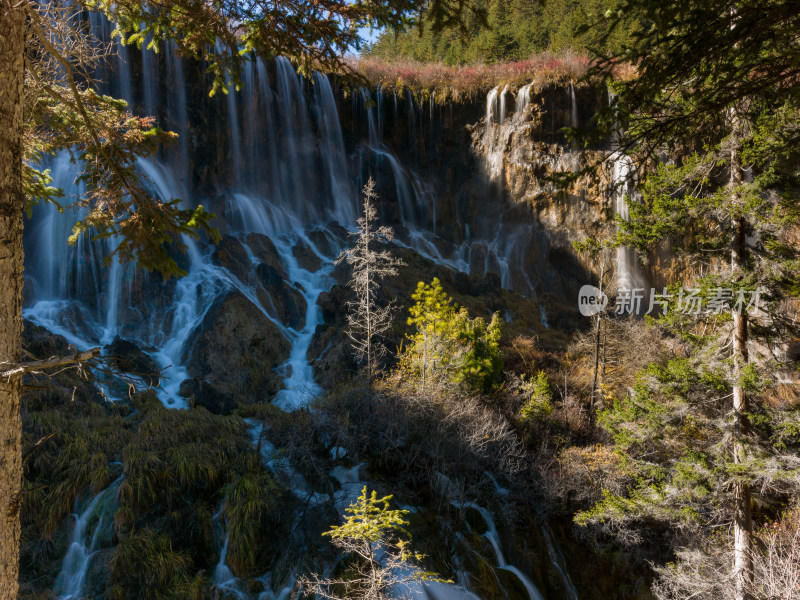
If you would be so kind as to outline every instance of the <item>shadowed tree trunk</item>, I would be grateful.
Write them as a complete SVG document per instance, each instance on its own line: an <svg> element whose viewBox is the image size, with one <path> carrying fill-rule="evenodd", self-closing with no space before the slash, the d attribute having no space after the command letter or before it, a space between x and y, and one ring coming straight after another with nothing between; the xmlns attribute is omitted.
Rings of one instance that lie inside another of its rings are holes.
<svg viewBox="0 0 800 600"><path fill-rule="evenodd" d="M21 308L23 277L23 253L22 240L23 218L22 155L22 109L24 62L25 18L19 0L0 0L0 363L11 364L20 362L22 325ZM16 600L18 591L18 579L21 489L22 473L20 404L21 376L17 374L0 380L0 600Z"/></svg>
<svg viewBox="0 0 800 600"><path fill-rule="evenodd" d="M751 593L753 578L751 491L748 482L736 480L734 484L734 560L735 600L752 600ZM742 370L749 359L747 346L748 332L748 322L747 307L733 310L733 342L734 374L733 397L734 420L733 427L733 456L735 464L743 464L746 455L745 440L749 427L747 415L748 401L741 382ZM747 266L746 228L747 222L743 216L738 216L733 222L732 267L735 279L740 280ZM731 177L730 184L733 191L742 181L742 172L738 159L738 151L734 148L731 152Z"/></svg>

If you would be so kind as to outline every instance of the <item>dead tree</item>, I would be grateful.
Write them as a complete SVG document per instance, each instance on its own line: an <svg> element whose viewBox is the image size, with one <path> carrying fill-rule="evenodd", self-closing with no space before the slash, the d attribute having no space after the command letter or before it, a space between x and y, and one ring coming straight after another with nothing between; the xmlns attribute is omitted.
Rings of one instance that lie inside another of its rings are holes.
<svg viewBox="0 0 800 600"><path fill-rule="evenodd" d="M380 359L388 352L381 337L391 326L394 302L381 306L376 299L381 280L398 274L397 268L405 263L394 257L389 250L383 249L382 245L392 241L395 237L392 229L387 226L378 226L376 200L375 181L370 177L363 190L363 216L357 220L358 230L353 234L356 240L353 247L342 252L336 262L345 261L354 268L349 284L355 295L355 300L348 302L348 332L355 354L364 367L368 379L371 383Z"/></svg>

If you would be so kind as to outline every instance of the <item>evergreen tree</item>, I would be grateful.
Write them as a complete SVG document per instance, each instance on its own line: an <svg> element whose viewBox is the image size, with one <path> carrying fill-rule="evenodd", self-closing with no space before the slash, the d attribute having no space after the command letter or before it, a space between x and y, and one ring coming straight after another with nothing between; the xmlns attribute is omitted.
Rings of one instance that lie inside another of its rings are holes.
<svg viewBox="0 0 800 600"><path fill-rule="evenodd" d="M407 369L421 378L423 387L447 381L465 385L468 389L487 392L497 385L502 374L503 364L499 345L502 329L499 314L495 313L488 325L483 318L470 319L466 308L458 309L443 289L437 277L429 284L420 281L412 297L415 303L409 310L408 324L415 327L415 331L409 338L409 343L402 358Z"/></svg>
<svg viewBox="0 0 800 600"><path fill-rule="evenodd" d="M358 499L345 510L347 515L342 525L333 527L323 535L330 537L336 547L345 552L351 559L346 576L339 579L322 579L315 575L301 580L301 586L307 592L329 600L386 600L397 597L406 598L404 591L410 583L426 581L441 581L432 573L423 571L415 565L425 556L410 551L408 542L400 538L399 534L408 535L405 528L409 523L405 520L406 510L394 510L389 508L390 495L378 499L375 490L369 495L365 485Z"/></svg>
<svg viewBox="0 0 800 600"><path fill-rule="evenodd" d="M624 17L610 30L604 14L619 3L614 0L549 0L545 2L533 2L529 0L477 0L479 12L459 25L436 30L424 15L417 31L385 31L367 54L386 60L409 58L425 62L443 62L449 65L483 62L524 61L536 53L572 50L582 52L589 48L611 53L619 51L630 32L638 28L638 19Z"/></svg>
<svg viewBox="0 0 800 600"><path fill-rule="evenodd" d="M753 464L761 440L751 417L758 409L757 396L749 396L746 382L751 371L752 338L764 336L767 346L777 346L789 322L779 309L781 297L796 290L796 246L791 243L791 229L797 223L796 162L797 73L800 68L800 44L793 32L799 17L791 2L732 2L728 1L664 3L647 0L633 0L606 14L611 32L624 20L637 19L648 25L632 33L619 52L604 55L594 73L611 76L621 59L637 65L638 77L613 84L618 99L598 117L596 134L605 135L620 124L622 147L636 157L644 192L641 204L632 205L630 222L619 221L619 242L650 249L667 240L695 260L711 261L712 276L695 284L701 290L728 290L726 298L741 298L743 291L763 287L765 300L772 301L752 321L744 303L731 301L726 317L707 313L690 320L667 317L670 326L696 343L703 338L696 333L712 331L726 342L716 346L719 354L705 360L726 361L726 381L732 401L731 442L727 449L734 474L729 495L731 509L728 515L734 529L733 553L734 599L753 597L752 483L758 476ZM659 164L655 157L669 155L671 164Z"/></svg>

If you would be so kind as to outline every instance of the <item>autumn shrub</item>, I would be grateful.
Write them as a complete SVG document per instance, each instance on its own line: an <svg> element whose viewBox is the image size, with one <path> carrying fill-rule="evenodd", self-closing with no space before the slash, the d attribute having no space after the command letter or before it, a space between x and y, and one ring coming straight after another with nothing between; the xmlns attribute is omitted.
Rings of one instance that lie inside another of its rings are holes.
<svg viewBox="0 0 800 600"><path fill-rule="evenodd" d="M398 371L391 376L377 381L374 392L358 393L349 387L339 393L335 390L319 398L314 405L318 436L346 449L348 460L365 460L374 474L392 476L393 488L398 493L408 494L420 501L419 491L435 489L442 474L470 490L485 483L485 472L513 477L520 471L523 455L519 438L508 420L488 405L483 398L447 388L424 389Z"/></svg>
<svg viewBox="0 0 800 600"><path fill-rule="evenodd" d="M556 492L563 498L579 506L584 506L602 500L604 489L620 495L633 480L622 458L606 445L598 443L588 447L570 446L562 450L557 456L558 470L552 474L551 491Z"/></svg>
<svg viewBox="0 0 800 600"><path fill-rule="evenodd" d="M449 66L439 62L422 62L406 59L397 59L390 62L370 57L361 58L355 65L356 70L372 83L387 91L409 92L426 100L433 96L436 102L457 101L485 94L494 87L507 85L513 90L535 81L540 85L550 82L561 82L576 81L587 73L591 63L589 57L568 51L557 54L547 53L535 55L526 60L491 64L486 63L458 66Z"/></svg>

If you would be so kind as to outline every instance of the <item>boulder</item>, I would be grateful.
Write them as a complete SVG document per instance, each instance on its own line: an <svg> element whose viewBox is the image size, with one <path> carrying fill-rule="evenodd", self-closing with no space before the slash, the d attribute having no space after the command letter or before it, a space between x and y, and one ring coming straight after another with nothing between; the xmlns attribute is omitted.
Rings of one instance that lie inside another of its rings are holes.
<svg viewBox="0 0 800 600"><path fill-rule="evenodd" d="M94 376L88 368L80 371L74 367L59 369L49 377L26 375L25 382L36 384L24 391L23 396L27 410L36 410L54 406L67 402L96 400L103 402L102 396L94 383ZM48 330L24 319L22 341L26 354L26 360L41 360L56 356L72 355L75 350L64 337L54 334Z"/></svg>
<svg viewBox="0 0 800 600"><path fill-rule="evenodd" d="M322 324L317 326L310 346L307 353L307 358L312 366L316 382L325 389L329 389L340 383L351 379L359 370L352 349L351 341L342 327L328 324Z"/></svg>
<svg viewBox="0 0 800 600"><path fill-rule="evenodd" d="M250 272L252 262L248 253L238 238L229 235L225 235L216 246L212 256L212 261L217 265L225 268L241 281L246 282Z"/></svg>
<svg viewBox="0 0 800 600"><path fill-rule="evenodd" d="M260 301L264 307L284 324L295 329L301 329L305 322L307 304L305 298L296 288L292 287L282 275L281 271L266 263L257 265L256 272L256 279L260 285L257 292Z"/></svg>
<svg viewBox="0 0 800 600"><path fill-rule="evenodd" d="M308 238L316 247L319 252L331 259L335 259L339 254L341 249L345 246L352 243L351 237L345 229L337 223L330 223L324 228L314 229L308 233Z"/></svg>
<svg viewBox="0 0 800 600"><path fill-rule="evenodd" d="M189 378L203 381L181 386L181 392L187 394L197 404L226 407L219 398L225 396L231 407L269 398L277 392L281 384L281 376L274 370L288 358L290 345L277 326L242 294L232 291L218 299L186 341L182 361L186 365Z"/></svg>
<svg viewBox="0 0 800 600"><path fill-rule="evenodd" d="M300 267L309 271L314 272L320 269L323 263L319 256L305 240L300 239L292 248L292 253Z"/></svg>
<svg viewBox="0 0 800 600"><path fill-rule="evenodd" d="M250 233L245 238L245 242L249 248L258 263L267 265L274 268L278 273L281 279L286 279L287 276L281 262L279 253L270 238L262 234L254 233Z"/></svg>
<svg viewBox="0 0 800 600"><path fill-rule="evenodd" d="M212 413L225 416L230 414L236 404L234 397L219 391L214 385L207 382L201 377L191 379L187 379L182 382L179 389L179 395L189 399L194 406L203 406Z"/></svg>
<svg viewBox="0 0 800 600"><path fill-rule="evenodd" d="M318 297L317 303L321 310L323 319L326 324L338 324L343 326L346 322L347 313L348 313L347 303L353 296L347 288L341 285L334 285L329 292L321 292Z"/></svg>
<svg viewBox="0 0 800 600"><path fill-rule="evenodd" d="M26 319L23 322L23 346L27 353L29 353L34 360L41 360L56 356L67 355L70 351L70 346L66 339L62 336L51 333L50 331Z"/></svg>
<svg viewBox="0 0 800 600"><path fill-rule="evenodd" d="M123 372L135 375L142 379L148 387L158 387L161 376L159 366L153 358L143 351L132 341L116 336L110 345L103 347L111 365Z"/></svg>

